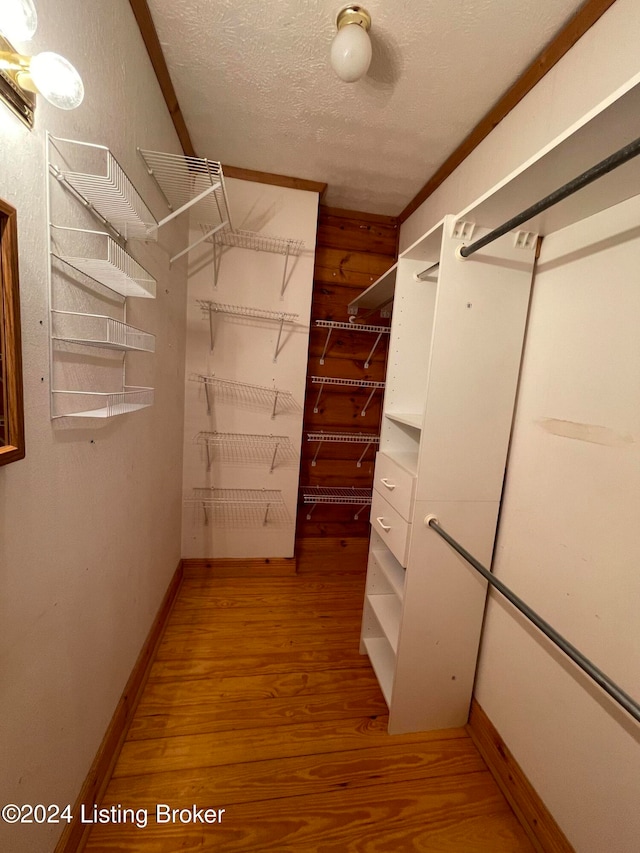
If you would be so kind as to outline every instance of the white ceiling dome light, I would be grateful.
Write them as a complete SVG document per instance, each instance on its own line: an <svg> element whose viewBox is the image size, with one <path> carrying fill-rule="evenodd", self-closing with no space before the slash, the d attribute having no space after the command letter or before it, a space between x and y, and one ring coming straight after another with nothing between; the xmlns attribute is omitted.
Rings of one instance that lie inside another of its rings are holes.
<svg viewBox="0 0 640 853"><path fill-rule="evenodd" d="M371 42L368 33L371 26L371 16L364 7L354 4L350 4L340 9L336 18L337 34L331 46L331 64L338 77L345 82L354 82L362 78L368 70L372 54Z"/></svg>

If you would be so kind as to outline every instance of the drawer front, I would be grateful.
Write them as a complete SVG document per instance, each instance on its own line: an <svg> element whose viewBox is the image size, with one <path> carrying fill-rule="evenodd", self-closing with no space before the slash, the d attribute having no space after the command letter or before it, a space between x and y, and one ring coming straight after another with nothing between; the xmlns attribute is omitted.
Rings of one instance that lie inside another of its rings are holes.
<svg viewBox="0 0 640 853"><path fill-rule="evenodd" d="M379 493L374 490L372 500L370 521L373 528L380 536L385 544L403 567L406 567L411 526Z"/></svg>
<svg viewBox="0 0 640 853"><path fill-rule="evenodd" d="M374 489L380 493L403 518L410 519L415 491L416 477L401 467L394 461L383 453L379 452L376 457L376 463L374 477Z"/></svg>

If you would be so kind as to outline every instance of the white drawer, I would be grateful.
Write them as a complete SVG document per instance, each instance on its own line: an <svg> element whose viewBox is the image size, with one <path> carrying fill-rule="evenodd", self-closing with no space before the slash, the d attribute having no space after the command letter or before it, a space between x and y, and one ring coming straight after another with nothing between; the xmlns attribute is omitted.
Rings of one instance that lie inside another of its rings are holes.
<svg viewBox="0 0 640 853"><path fill-rule="evenodd" d="M415 490L416 476L401 467L392 459L382 452L377 453L374 477L374 489L380 493L403 518L410 520Z"/></svg>
<svg viewBox="0 0 640 853"><path fill-rule="evenodd" d="M374 490L372 500L370 521L373 528L379 535L385 544L394 555L402 566L406 568L411 526L378 492Z"/></svg>

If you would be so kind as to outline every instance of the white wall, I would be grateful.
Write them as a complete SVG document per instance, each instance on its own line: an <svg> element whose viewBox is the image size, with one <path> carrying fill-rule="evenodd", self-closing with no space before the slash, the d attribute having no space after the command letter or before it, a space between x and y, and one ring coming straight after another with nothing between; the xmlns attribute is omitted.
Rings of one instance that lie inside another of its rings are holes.
<svg viewBox="0 0 640 853"><path fill-rule="evenodd" d="M638 547L637 516L640 503L640 395L637 268L640 204L633 199L595 218L545 238L537 273L494 568L495 572L629 693L640 698L640 634L636 612L640 589L636 568ZM478 699L578 853L598 853L602 850L635 851L640 830L637 791L640 774L640 734L637 727L505 604L491 600L487 614L476 689ZM619 0L403 227L400 244L406 247L447 212L462 210L640 70L636 46L640 30L640 7L630 0Z"/></svg>
<svg viewBox="0 0 640 853"><path fill-rule="evenodd" d="M80 70L87 90L84 104L72 114L55 110L39 99L35 129L30 133L0 104L0 196L18 209L27 458L0 469L0 702L2 711L0 801L19 803L73 803L179 559L186 276L186 262L169 271L167 250L157 245L133 245L132 250L158 279L158 298L133 307L136 321L157 336L155 356L137 355L157 392L153 408L107 421L50 421L49 412L47 318L47 272L44 132L109 145L158 216L165 211L136 154L136 146L179 152L176 136L127 0L38 0L39 30L28 52L50 49L66 55ZM52 850L62 826L12 827L0 822L0 848L17 853ZM180 226L167 236L175 244Z"/></svg>
<svg viewBox="0 0 640 853"><path fill-rule="evenodd" d="M233 227L266 235L304 241L304 251L288 260L285 293L281 296L285 259L282 254L235 247L222 247L217 287L214 283L211 245L204 244L190 253L187 339L184 468L184 495L189 498L194 488L245 489L249 498L255 489L276 490L284 503L284 512L274 507L265 526L261 509L228 505L210 513L207 526L201 505L185 504L183 515L183 557L190 558L293 557L298 486L318 204L318 193L231 179L226 184ZM205 447L194 440L200 431L289 437L292 451L288 458L280 452L272 473L268 462L251 453L238 451L236 458L224 449L213 450L211 471L207 471ZM214 351L210 352L209 321L196 300L203 300L231 306L299 315L293 324L284 324L276 363L274 359L280 323L219 313L214 316ZM290 402L279 401L274 419L269 394L238 391L211 391L212 411L208 416L204 385L189 378L194 374L213 375L222 379L291 392Z"/></svg>

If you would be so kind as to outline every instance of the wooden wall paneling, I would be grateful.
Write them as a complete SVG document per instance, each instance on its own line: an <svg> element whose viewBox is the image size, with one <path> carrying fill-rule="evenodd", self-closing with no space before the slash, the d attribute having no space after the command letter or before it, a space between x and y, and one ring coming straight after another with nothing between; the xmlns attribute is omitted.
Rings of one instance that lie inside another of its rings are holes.
<svg viewBox="0 0 640 853"><path fill-rule="evenodd" d="M372 487L375 447L370 447L360 468L356 464L365 446L357 444L325 444L321 449L315 466L311 464L318 446L307 441L308 432L361 432L379 435L383 389L376 390L362 418L361 412L367 401L371 389L348 386L323 385L317 412L314 411L321 386L311 381L312 375L378 382L384 382L389 337L385 335L380 339L367 368L363 367L376 341L375 333L337 329L332 331L323 365L319 362L327 339L327 329L314 326L315 319L349 322L348 305L396 261L398 229L395 218L320 207L314 276L308 370L301 458L301 485ZM343 542L358 540L366 543L369 532L369 512L366 508L355 521L354 514L357 509L351 506L317 505L307 520L308 505L299 506L297 533L297 549L305 553L324 553L323 566L328 564L325 551L317 551L316 540L331 542L334 550ZM348 562L351 568L355 562L363 569L366 561L366 549L359 550L351 548ZM391 321L377 313L366 318L366 324L389 326Z"/></svg>

